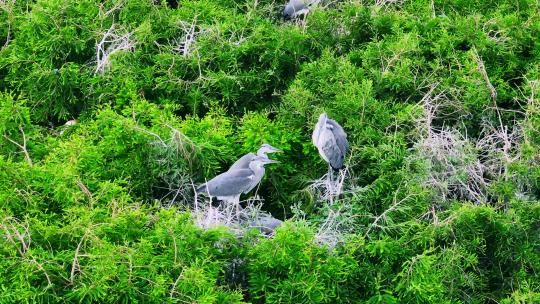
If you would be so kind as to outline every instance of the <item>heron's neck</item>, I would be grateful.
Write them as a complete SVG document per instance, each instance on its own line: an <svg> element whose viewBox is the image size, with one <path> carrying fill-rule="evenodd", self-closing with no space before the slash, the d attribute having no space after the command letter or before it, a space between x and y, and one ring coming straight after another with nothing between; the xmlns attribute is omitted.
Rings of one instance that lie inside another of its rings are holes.
<svg viewBox="0 0 540 304"><path fill-rule="evenodd" d="M258 174L260 172L264 172L264 165L260 164L252 164L251 163L250 168L255 174Z"/></svg>

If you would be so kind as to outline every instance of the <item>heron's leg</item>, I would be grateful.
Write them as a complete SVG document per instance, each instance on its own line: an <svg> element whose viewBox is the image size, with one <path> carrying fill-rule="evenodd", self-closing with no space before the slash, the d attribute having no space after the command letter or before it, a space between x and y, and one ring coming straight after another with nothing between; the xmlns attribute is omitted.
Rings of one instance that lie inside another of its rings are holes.
<svg viewBox="0 0 540 304"><path fill-rule="evenodd" d="M333 170L330 164L329 163L327 177L328 183L327 188L332 189L333 187Z"/></svg>
<svg viewBox="0 0 540 304"><path fill-rule="evenodd" d="M227 199L228 200L223 200L220 205L221 209L223 212L225 216L226 223L227 225L229 224L229 220L231 216L230 214L231 212L229 207L228 206L230 205L230 201Z"/></svg>
<svg viewBox="0 0 540 304"><path fill-rule="evenodd" d="M236 216L236 217L239 221L240 217L240 195L239 195L235 197Z"/></svg>

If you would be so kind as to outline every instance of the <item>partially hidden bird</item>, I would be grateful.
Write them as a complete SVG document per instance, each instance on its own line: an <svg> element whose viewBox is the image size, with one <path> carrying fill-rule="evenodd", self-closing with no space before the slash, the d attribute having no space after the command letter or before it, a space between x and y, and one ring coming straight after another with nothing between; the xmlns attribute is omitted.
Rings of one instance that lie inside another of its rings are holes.
<svg viewBox="0 0 540 304"><path fill-rule="evenodd" d="M260 232L266 235L272 235L278 227L282 225L283 223L282 221L270 215L265 215L263 216L258 218L252 221L249 225L249 227L258 229Z"/></svg>
<svg viewBox="0 0 540 304"><path fill-rule="evenodd" d="M301 15L305 14L309 11L307 3L307 0L290 0L285 6L285 7L283 11L283 16L285 20L288 20L296 18Z"/></svg>
<svg viewBox="0 0 540 304"><path fill-rule="evenodd" d="M343 168L346 154L347 154L349 147L347 136L344 130L336 121L329 118L326 113L321 113L312 134L312 142L317 148L321 156L329 165L332 169L337 170Z"/></svg>

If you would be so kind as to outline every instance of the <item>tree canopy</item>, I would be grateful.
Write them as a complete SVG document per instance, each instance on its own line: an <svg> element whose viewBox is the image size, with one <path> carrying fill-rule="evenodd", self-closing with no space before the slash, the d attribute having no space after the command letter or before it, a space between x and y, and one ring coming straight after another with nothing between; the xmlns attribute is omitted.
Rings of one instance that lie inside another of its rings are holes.
<svg viewBox="0 0 540 304"><path fill-rule="evenodd" d="M0 0L0 303L540 303L540 3L535 0L315 0L306 14L287 21L281 16L286 3L273 0L104 0ZM244 154L255 151L265 142L284 151L271 156L281 163L267 167L266 176L255 192L241 198L285 222L271 235L202 222L197 203L207 200L194 195L195 186L222 172ZM329 168L311 141L311 131L323 111L345 128L350 146L345 169L338 173L338 190L329 188L324 176Z"/></svg>

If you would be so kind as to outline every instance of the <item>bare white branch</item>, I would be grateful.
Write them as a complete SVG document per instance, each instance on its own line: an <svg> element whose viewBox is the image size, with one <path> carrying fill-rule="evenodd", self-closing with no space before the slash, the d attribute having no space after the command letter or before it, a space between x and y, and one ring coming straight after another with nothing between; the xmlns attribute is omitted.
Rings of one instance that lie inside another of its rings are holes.
<svg viewBox="0 0 540 304"><path fill-rule="evenodd" d="M337 245L345 242L348 235L354 232L354 216L352 216L352 205L347 202L343 202L340 206L325 204L321 209L328 213L322 222L318 223L315 238L315 242L320 245L324 245L328 246L328 250L332 251Z"/></svg>
<svg viewBox="0 0 540 304"><path fill-rule="evenodd" d="M272 236L276 228L281 225L281 221L273 217L268 213L261 210L262 200L257 196L248 199L244 202L247 207L243 208L236 204L224 201L218 202L217 206L213 206L211 200L198 202L198 211L194 211L194 216L195 224L200 227L206 229L214 228L220 226L228 227L232 232L239 236L252 229L257 229L262 232L265 236Z"/></svg>
<svg viewBox="0 0 540 304"><path fill-rule="evenodd" d="M401 5L406 1L404 0L376 0L375 3L375 5L380 7L383 6L393 5L394 4Z"/></svg>
<svg viewBox="0 0 540 304"><path fill-rule="evenodd" d="M423 115L417 119L416 124L419 137L414 148L416 152L412 159L420 160L424 166L425 175L422 182L425 187L433 190L438 200L457 199L480 203L488 201L489 197L488 193L491 185L497 180L513 178L508 171L510 164L520 159L520 146L523 139L523 128L516 124L512 126L504 125L496 101L496 92L492 91L492 98L498 121L498 126L486 121L478 138L470 139L463 135L458 129L443 125L438 127L434 121L444 121L440 108L449 107L445 104L455 104L456 100L450 102L443 93L436 93L434 84L422 99L420 103L423 108ZM478 69L491 87L481 59L477 56ZM458 122L464 118L458 116Z"/></svg>
<svg viewBox="0 0 540 304"><path fill-rule="evenodd" d="M211 31L207 29L203 29L197 25L197 16L195 16L191 22L181 21L176 24L182 30L182 34L177 38L174 39L171 44L173 48L172 47L172 52L181 55L185 57L189 56L197 51L195 45L197 38L201 35Z"/></svg>
<svg viewBox="0 0 540 304"><path fill-rule="evenodd" d="M446 101L444 93L440 92L435 94L436 83L429 90L420 102L424 110L423 115L416 120L417 129L420 136L414 148L416 152L413 158L421 161L425 165L423 183L427 188L432 189L438 198L444 200L451 198L470 200L477 203L486 202L489 181L484 178L484 166L478 159L474 144L462 136L459 131L446 127L435 127L434 122L439 109Z"/></svg>
<svg viewBox="0 0 540 304"><path fill-rule="evenodd" d="M106 32L102 34L101 40L96 44L96 68L93 74L104 74L106 70L109 66L111 62L111 55L121 51L133 51L135 44L131 38L133 33L121 33L116 27L113 23L110 28Z"/></svg>

